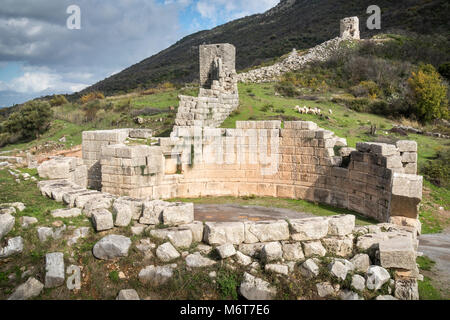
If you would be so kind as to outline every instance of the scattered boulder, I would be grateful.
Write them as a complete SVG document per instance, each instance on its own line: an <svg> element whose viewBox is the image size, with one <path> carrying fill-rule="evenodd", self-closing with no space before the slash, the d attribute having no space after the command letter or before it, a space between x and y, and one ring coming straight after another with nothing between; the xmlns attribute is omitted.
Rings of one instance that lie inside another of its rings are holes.
<svg viewBox="0 0 450 320"><path fill-rule="evenodd" d="M280 260L282 259L283 253L282 248L279 242L271 242L264 245L261 251L261 260L265 262L269 262L273 261Z"/></svg>
<svg viewBox="0 0 450 320"><path fill-rule="evenodd" d="M390 276L389 272L385 269L379 266L370 266L367 272L367 278L366 285L369 290L373 290L375 291L380 289L385 283L389 281L390 277Z"/></svg>
<svg viewBox="0 0 450 320"><path fill-rule="evenodd" d="M359 272L366 273L370 265L370 257L366 254L358 254L354 256L350 261L355 266L355 270Z"/></svg>
<svg viewBox="0 0 450 320"><path fill-rule="evenodd" d="M380 265L385 268L392 268L410 270L414 270L416 267L416 252L413 246L412 239L401 237L396 237L398 238L393 238L383 241L379 245L379 251Z"/></svg>
<svg viewBox="0 0 450 320"><path fill-rule="evenodd" d="M115 197L111 195L103 194L102 195L102 196L95 197L88 200L84 206L83 211L86 217L90 218L92 215L92 213L100 209L110 209L115 199Z"/></svg>
<svg viewBox="0 0 450 320"><path fill-rule="evenodd" d="M193 268L197 268L208 267L213 265L217 262L208 258L203 257L198 253L194 253L196 254L191 254L186 257L186 262L187 266Z"/></svg>
<svg viewBox="0 0 450 320"><path fill-rule="evenodd" d="M136 224L131 227L131 232L132 230L133 235L142 235L144 232L146 228L146 226L144 225L138 224Z"/></svg>
<svg viewBox="0 0 450 320"><path fill-rule="evenodd" d="M317 283L316 286L317 292L319 297L323 298L336 295L336 294L339 290L339 285L337 285L337 288L333 286L330 282L324 282L320 283Z"/></svg>
<svg viewBox="0 0 450 320"><path fill-rule="evenodd" d="M131 223L132 219L132 212L131 212L128 207L127 210L117 210L116 213L115 226L120 227L126 227Z"/></svg>
<svg viewBox="0 0 450 320"><path fill-rule="evenodd" d="M243 244L239 245L239 252L240 250L243 254L256 258L260 257L260 254L262 249L266 243L256 243L254 244Z"/></svg>
<svg viewBox="0 0 450 320"><path fill-rule="evenodd" d="M202 242L203 239L204 227L203 223L199 221L195 221L192 223L183 225L182 227L190 229L192 233L192 241L195 242Z"/></svg>
<svg viewBox="0 0 450 320"><path fill-rule="evenodd" d="M303 245L304 250L304 254L306 258L317 256L318 256L322 257L326 255L326 249L325 249L320 241L311 241L309 242L304 242Z"/></svg>
<svg viewBox="0 0 450 320"><path fill-rule="evenodd" d="M21 226L23 229L27 229L28 228L32 225L38 223L38 221L35 217L31 217L25 216L23 217L21 217L20 222L21 222Z"/></svg>
<svg viewBox="0 0 450 320"><path fill-rule="evenodd" d="M162 240L169 240L175 247L180 248L189 248L191 245L193 240L192 231L187 228L181 227L179 228L157 229L150 231L150 236Z"/></svg>
<svg viewBox="0 0 450 320"><path fill-rule="evenodd" d="M99 209L92 213L92 221L97 232L109 230L114 228L114 226L113 217L111 212L105 209Z"/></svg>
<svg viewBox="0 0 450 320"><path fill-rule="evenodd" d="M147 225L157 225L163 222L162 219L162 213L165 208L168 204L169 203L159 200L154 200L152 201L147 201L142 204L142 215L139 220L139 223Z"/></svg>
<svg viewBox="0 0 450 320"><path fill-rule="evenodd" d="M90 229L89 227L81 227L76 229L75 228L73 235L68 241L68 245L70 246L77 243L78 239L82 238L86 238L88 236Z"/></svg>
<svg viewBox="0 0 450 320"><path fill-rule="evenodd" d="M244 273L244 277L239 290L240 294L248 300L271 300L275 298L276 294L276 289L267 282L259 278L257 278L248 273Z"/></svg>
<svg viewBox="0 0 450 320"><path fill-rule="evenodd" d="M52 211L51 213L52 217L57 218L72 218L80 216L82 214L81 209L77 208L67 208L65 209L57 209Z"/></svg>
<svg viewBox="0 0 450 320"><path fill-rule="evenodd" d="M133 289L125 289L120 291L116 299L117 300L140 300L138 293Z"/></svg>
<svg viewBox="0 0 450 320"><path fill-rule="evenodd" d="M2 207L4 206L0 207L0 215L5 215L7 214L12 215L16 213L16 209L14 207L10 206L8 206Z"/></svg>
<svg viewBox="0 0 450 320"><path fill-rule="evenodd" d="M95 244L93 249L93 253L96 258L104 260L109 260L117 258L122 257L128 256L128 252L131 245L131 240L125 236L117 235L108 235Z"/></svg>
<svg viewBox="0 0 450 320"><path fill-rule="evenodd" d="M287 277L289 270L289 269L287 265L275 264L266 264L265 267L265 271L273 272L279 274L286 275Z"/></svg>
<svg viewBox="0 0 450 320"><path fill-rule="evenodd" d="M41 241L39 242L46 242L48 239L53 238L53 229L48 227L39 227L37 230L39 240Z"/></svg>
<svg viewBox="0 0 450 320"><path fill-rule="evenodd" d="M325 249L331 254L335 256L343 257L347 257L351 255L353 251L353 235L348 235L344 237L330 237L322 239L322 242Z"/></svg>
<svg viewBox="0 0 450 320"><path fill-rule="evenodd" d="M365 288L365 282L366 282L365 278L359 275L353 275L352 280L351 286L358 291L363 291Z"/></svg>
<svg viewBox="0 0 450 320"><path fill-rule="evenodd" d="M337 278L343 280L345 280L347 276L347 274L349 270L341 261L336 261L335 259L335 261L329 264L328 268L331 274Z"/></svg>
<svg viewBox="0 0 450 320"><path fill-rule="evenodd" d="M365 300L361 297L355 292L348 290L342 290L340 294L340 299L343 300Z"/></svg>
<svg viewBox="0 0 450 320"><path fill-rule="evenodd" d="M43 289L44 289L44 285L36 279L34 278L29 278L25 283L16 288L16 289L12 295L8 297L8 300L26 300L34 298L40 295Z"/></svg>
<svg viewBox="0 0 450 320"><path fill-rule="evenodd" d="M7 213L0 215L0 240L6 235L13 229L15 223L15 219L11 214Z"/></svg>
<svg viewBox="0 0 450 320"><path fill-rule="evenodd" d="M116 213L120 211L127 211L131 213L132 217L132 219L136 221L139 220L143 212L143 210L144 202L141 200L128 197L120 197L114 201L113 208L113 212Z"/></svg>
<svg viewBox="0 0 450 320"><path fill-rule="evenodd" d="M23 243L23 238L19 236L19 237L12 238L8 240L7 245L6 247L2 248L0 248L0 259L5 258L6 258L15 254L20 253L23 251L24 244Z"/></svg>
<svg viewBox="0 0 450 320"><path fill-rule="evenodd" d="M319 275L320 271L318 266L314 261L313 259L308 259L302 264L301 265L299 270L302 275L307 278L313 278Z"/></svg>
<svg viewBox="0 0 450 320"><path fill-rule="evenodd" d="M64 284L65 278L64 257L63 253L55 252L57 253L50 253L46 254L46 261L45 288L53 288L58 287Z"/></svg>
<svg viewBox="0 0 450 320"><path fill-rule="evenodd" d="M235 255L236 253L236 251L234 245L230 244L225 244L216 248L217 251L219 255L222 259L226 259L227 258Z"/></svg>
<svg viewBox="0 0 450 320"><path fill-rule="evenodd" d="M141 283L146 284L150 284L153 286L158 286L163 284L167 282L173 275L173 270L172 266L157 266L151 265L141 270L138 277Z"/></svg>
<svg viewBox="0 0 450 320"><path fill-rule="evenodd" d="M244 254L239 251L237 251L235 256L235 260L239 265L246 266L250 265L252 262L252 258Z"/></svg>
<svg viewBox="0 0 450 320"><path fill-rule="evenodd" d="M167 242L157 248L156 253L157 257L162 261L165 262L169 262L178 258L181 256L180 254L170 242Z"/></svg>

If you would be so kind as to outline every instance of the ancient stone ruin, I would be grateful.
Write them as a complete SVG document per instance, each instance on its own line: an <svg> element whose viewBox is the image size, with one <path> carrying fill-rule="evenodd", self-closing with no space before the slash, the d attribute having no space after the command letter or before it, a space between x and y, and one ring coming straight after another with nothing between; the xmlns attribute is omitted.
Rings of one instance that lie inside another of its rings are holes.
<svg viewBox="0 0 450 320"><path fill-rule="evenodd" d="M340 21L340 37L344 39L353 39L358 40L360 39L359 18L355 16L356 17L351 17L345 18Z"/></svg>
<svg viewBox="0 0 450 320"><path fill-rule="evenodd" d="M189 248L193 242L203 242L210 251L214 246L222 260L232 257L240 264L249 267L239 291L247 299L272 299L277 291L266 282L252 275L252 270L263 264L266 271L287 275L299 261L302 275L311 279L319 275L319 258L330 254L333 258L327 267L334 277L345 281L348 274L352 274L352 285L357 291L368 290L377 291L388 284L389 296L381 295L377 298L418 299L417 280L420 276L415 262L419 231L418 206L422 197L422 177L417 175L417 144L413 141L399 141L395 144L373 143L357 143L356 149L347 147L346 140L310 121L237 121L235 130L217 128L239 104L235 67L235 48L229 44L200 45L200 97L180 96L180 105L173 133L167 138L153 138L151 145L146 144L152 136L150 130L130 129L91 131L83 132L83 162L72 158L55 159L41 165L38 172L51 180L41 181L38 185L43 195L83 211L91 219L97 232L135 224L133 228L146 228L151 236L167 241L156 249L156 257L166 264L181 257L180 248ZM246 196L250 195L302 199L352 210L383 223L374 226L356 227L354 215L254 222L195 222L193 203L165 203L164 199L212 196ZM128 255L129 238L110 234L95 245L93 253L97 258L107 260ZM174 267L151 265L139 273L140 282L158 285L170 279ZM322 297L339 295L343 299L360 299L359 293L343 290L326 282L317 284L318 295ZM195 268L212 266L218 262L202 255L208 250L184 255L188 267ZM341 37L359 37L356 18L343 19ZM169 229L154 228L162 223ZM394 280L386 269L396 274Z"/></svg>

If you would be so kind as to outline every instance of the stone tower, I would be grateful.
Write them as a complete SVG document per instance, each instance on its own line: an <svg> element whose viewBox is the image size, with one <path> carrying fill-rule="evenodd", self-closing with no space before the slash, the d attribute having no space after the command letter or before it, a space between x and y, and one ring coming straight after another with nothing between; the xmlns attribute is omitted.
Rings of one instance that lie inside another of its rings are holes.
<svg viewBox="0 0 450 320"><path fill-rule="evenodd" d="M235 72L236 49L233 45L226 43L222 44L200 45L199 49L200 65L200 87L210 90L214 80L220 80L221 77L225 77L229 74Z"/></svg>
<svg viewBox="0 0 450 320"><path fill-rule="evenodd" d="M359 18L355 16L356 17L349 17L345 18L340 21L340 37L344 39L352 39L359 40L360 38L359 22Z"/></svg>

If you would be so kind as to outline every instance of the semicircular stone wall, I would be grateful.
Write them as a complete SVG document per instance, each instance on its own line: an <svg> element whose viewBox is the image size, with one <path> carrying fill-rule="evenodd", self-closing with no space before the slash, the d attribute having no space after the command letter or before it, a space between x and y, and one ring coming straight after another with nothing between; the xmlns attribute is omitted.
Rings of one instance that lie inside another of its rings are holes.
<svg viewBox="0 0 450 320"><path fill-rule="evenodd" d="M129 140L130 136L136 136L136 130L126 129L107 131L91 131L83 133L83 156L88 167L90 185L101 185L102 192L143 199L194 198L208 196L245 196L254 195L307 200L349 209L380 221L388 221L394 217L403 220L418 218L418 206L422 196L422 177L417 175L417 144L413 141L398 141L395 145L378 143L358 143L356 149L346 147L346 140L335 136L333 132L322 129L312 122L302 121L246 121L236 123L236 129L205 128L193 126L189 127L176 127L170 138L160 138L156 145L133 145Z"/></svg>

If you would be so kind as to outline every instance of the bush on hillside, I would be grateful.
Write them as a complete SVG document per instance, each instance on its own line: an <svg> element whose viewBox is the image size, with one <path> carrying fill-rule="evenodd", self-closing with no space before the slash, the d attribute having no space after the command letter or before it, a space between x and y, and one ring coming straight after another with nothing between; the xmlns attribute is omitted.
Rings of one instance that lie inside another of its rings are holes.
<svg viewBox="0 0 450 320"><path fill-rule="evenodd" d="M427 163L421 168L421 172L427 180L438 186L445 187L450 187L450 149L446 147L446 149L438 151L436 159L427 161Z"/></svg>
<svg viewBox="0 0 450 320"><path fill-rule="evenodd" d="M410 91L409 97L411 101L412 110L419 121L427 123L435 119L447 119L449 115L449 110L447 92L448 88L443 81L440 75L432 65L426 64L428 65L420 65L418 72L412 72L411 76L408 80Z"/></svg>
<svg viewBox="0 0 450 320"><path fill-rule="evenodd" d="M100 101L96 100L97 101L92 101L83 106L83 110L85 114L86 123L87 122L91 122L95 120L98 112L101 108L101 106Z"/></svg>
<svg viewBox="0 0 450 320"><path fill-rule="evenodd" d="M97 100L101 100L105 98L104 94L100 92L92 92L84 95L80 98L80 102L83 104L85 104L92 101Z"/></svg>
<svg viewBox="0 0 450 320"><path fill-rule="evenodd" d="M66 96L60 95L55 95L50 101L50 105L53 107L60 106L68 103L68 100L64 97Z"/></svg>
<svg viewBox="0 0 450 320"><path fill-rule="evenodd" d="M48 130L50 126L53 114L49 103L45 102L33 101L32 102L25 104L19 111L12 114L9 117L3 124L3 132L8 134L12 137L16 137L17 140L31 140L37 138Z"/></svg>

